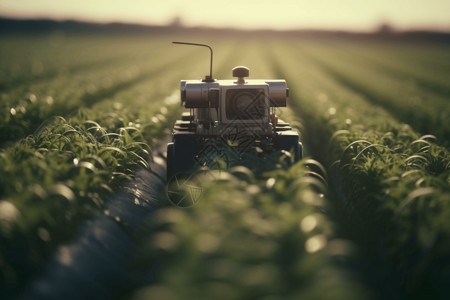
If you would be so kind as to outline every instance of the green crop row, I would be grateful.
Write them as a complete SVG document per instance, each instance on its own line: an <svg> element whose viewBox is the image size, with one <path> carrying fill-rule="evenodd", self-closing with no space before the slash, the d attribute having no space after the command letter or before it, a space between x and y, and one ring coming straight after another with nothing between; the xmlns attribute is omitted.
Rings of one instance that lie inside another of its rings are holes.
<svg viewBox="0 0 450 300"><path fill-rule="evenodd" d="M169 207L161 208L150 216L137 238L138 248L135 264L139 270L156 275L148 277L146 285L134 290L132 294L134 299L258 299L266 297L273 299L366 299L367 293L344 266L354 258L353 247L348 241L335 238L333 225L327 217L326 186L322 176L304 167L309 165L312 170L321 170L316 162L306 160L287 169L284 156L267 156L251 160L252 170L242 166L234 167L226 171L212 171L213 176L201 174L188 183L201 188L201 194L195 206L187 208Z"/></svg>
<svg viewBox="0 0 450 300"><path fill-rule="evenodd" d="M75 111L80 108L88 108L100 102L108 100L122 91L133 90L135 85L145 83L159 76L165 76L173 69L186 64L187 58L192 49L188 49L187 53L173 50L168 40L157 39L152 43L144 41L141 46L142 39L134 38L122 39L94 43L93 47L99 52L110 58L104 63L98 63L105 59L95 55L89 56L85 54L78 56L76 51L86 50L88 39L78 37L74 38L73 45L78 41L80 45L71 49L65 47L55 48L48 47L48 55L55 54L55 56L62 51L69 51L63 57L54 60L58 62L65 57L67 62L71 62L70 56L77 56L76 64L72 63L70 68L64 64L58 65L48 57L41 60L53 67L54 76L37 75L22 84L15 85L8 89L4 89L0 95L0 145L9 142L15 141L30 133L46 119L54 115L60 115L64 116ZM123 46L115 49L119 41L130 49L128 54L124 52ZM12 48L11 53L5 54L5 58L10 58L14 61ZM45 40L38 45L42 48L48 46ZM93 56L98 61L93 61ZM86 68L80 68L84 64Z"/></svg>
<svg viewBox="0 0 450 300"><path fill-rule="evenodd" d="M168 112L155 122L145 124L139 129L139 123L128 121L126 116L116 113L105 116L105 125L90 119L84 112L67 120L61 117L54 117L41 126L37 133L22 140L14 147L1 151L0 162L0 215L1 263L2 290L11 291L21 287L29 276L38 271L48 257L52 254L55 247L75 235L80 221L103 212L103 208L112 191L120 187L123 181L132 178L136 168L148 168L148 162L151 157L151 151L144 136L153 136L153 142L174 119L176 109ZM114 123L108 122L113 117Z"/></svg>
<svg viewBox="0 0 450 300"><path fill-rule="evenodd" d="M373 104L382 106L401 121L410 124L414 129L423 134L432 133L440 139L439 143L447 147L450 139L450 126L448 121L450 114L448 107L448 97L450 93L450 85L446 79L450 77L450 72L436 72L436 66L433 64L429 66L429 70L415 66L415 69L421 70L420 74L413 73L401 64L394 70L386 64L390 66L399 61L394 58L385 58L384 64L380 65L368 58L355 55L354 51L349 53L345 47L342 51L337 47L333 47L331 52L327 46L311 43L302 43L298 48L298 54L306 56L322 69L342 86L362 95ZM414 66L414 62L409 62L410 65ZM433 51L428 51L432 55ZM440 78L439 82L436 77Z"/></svg>
<svg viewBox="0 0 450 300"><path fill-rule="evenodd" d="M366 254L371 270L366 273L373 286L385 285L385 291L378 291L381 295L419 297L426 295L441 297L447 294L450 263L446 254L450 249L450 233L448 225L449 208L450 154L445 148L437 145L434 136L428 135L421 137L407 125L399 123L391 114L376 106L362 95L348 88L322 68L322 64L292 49L284 51L284 59L277 59L279 76L284 75L291 84L297 80L298 88L292 89L295 109L300 112L305 121L306 143L329 170L331 192L340 211L345 234L359 244Z"/></svg>
<svg viewBox="0 0 450 300"><path fill-rule="evenodd" d="M57 246L75 236L80 221L102 212L104 203L109 199L111 191L120 187L122 182L132 177L136 168L147 168L151 152L149 146L158 146L161 140L166 138L174 121L180 115L180 109L175 106L179 101L178 91L167 96L174 87L160 81L139 84L130 89L117 93L109 100L95 104L89 109L80 109L78 113L66 118L57 116L50 118L41 125L35 133L20 141L13 147L4 149L1 153L0 163L1 167L0 198L2 202L1 232L1 275L7 291L13 291L21 287L29 276L39 271L43 264ZM168 81L174 85L177 80ZM172 76L178 76L176 71Z"/></svg>
<svg viewBox="0 0 450 300"><path fill-rule="evenodd" d="M411 85L415 85L417 89L424 91L427 93L431 92L445 97L450 92L450 84L447 79L449 75L450 61L449 49L446 45L410 45L379 43L374 42L366 44L344 43L338 42L329 44L340 56L351 56L355 59L363 63L367 68L380 74L386 75L390 78L400 79L407 82Z"/></svg>
<svg viewBox="0 0 450 300"><path fill-rule="evenodd" d="M53 34L25 35L8 35L2 36L3 43L0 47L0 56L4 58L0 62L0 80L2 90L9 90L43 81L49 81L58 77L78 75L82 73L86 76L99 70L113 69L122 66L130 66L144 64L162 49L169 41L161 38L155 39L151 37L145 39L137 36L104 36L96 35L92 36Z"/></svg>

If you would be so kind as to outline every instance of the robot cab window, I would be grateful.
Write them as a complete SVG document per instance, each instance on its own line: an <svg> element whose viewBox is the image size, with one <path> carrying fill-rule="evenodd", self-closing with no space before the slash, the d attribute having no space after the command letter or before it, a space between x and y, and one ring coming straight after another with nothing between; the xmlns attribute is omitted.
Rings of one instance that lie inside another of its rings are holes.
<svg viewBox="0 0 450 300"><path fill-rule="evenodd" d="M265 117L267 108L265 102L265 94L263 89L231 89L226 92L226 116L228 120L236 119L241 120L260 120Z"/></svg>

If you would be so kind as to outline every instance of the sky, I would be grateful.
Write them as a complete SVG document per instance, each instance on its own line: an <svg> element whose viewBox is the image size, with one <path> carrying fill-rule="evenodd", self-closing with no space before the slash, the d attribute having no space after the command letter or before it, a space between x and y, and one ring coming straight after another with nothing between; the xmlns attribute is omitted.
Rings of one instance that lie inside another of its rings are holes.
<svg viewBox="0 0 450 300"><path fill-rule="evenodd" d="M231 27L249 29L261 28L270 29L319 29L369 31L386 22L399 29L434 29L450 31L450 0L307 0L230 0L226 1L216 0L158 0L51 0L0 0L0 15L8 17L29 18L48 18L60 20L72 19L97 22L119 22L162 25L169 24L178 17L185 26Z"/></svg>

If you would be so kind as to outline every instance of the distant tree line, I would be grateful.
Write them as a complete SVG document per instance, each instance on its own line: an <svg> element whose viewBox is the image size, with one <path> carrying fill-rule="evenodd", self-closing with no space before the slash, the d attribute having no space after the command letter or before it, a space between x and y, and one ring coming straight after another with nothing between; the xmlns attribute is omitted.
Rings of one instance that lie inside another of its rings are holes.
<svg viewBox="0 0 450 300"><path fill-rule="evenodd" d="M270 30L266 29L258 30L248 30L229 28L189 27L185 27L180 20L176 19L170 24L165 26L132 24L120 23L107 23L107 24L83 22L72 20L62 21L58 21L46 19L30 19L24 20L20 19L0 18L0 34L28 33L32 34L59 31L69 33L92 34L100 33L105 34L166 34L170 33L193 34L206 34L237 37L242 36L248 36L249 32L253 36L304 37L351 38L402 41L418 41L442 43L450 43L450 32L428 31L424 30L404 31L397 31L391 26L387 24L383 24L373 32L366 33L336 30L305 30L301 29L287 30Z"/></svg>

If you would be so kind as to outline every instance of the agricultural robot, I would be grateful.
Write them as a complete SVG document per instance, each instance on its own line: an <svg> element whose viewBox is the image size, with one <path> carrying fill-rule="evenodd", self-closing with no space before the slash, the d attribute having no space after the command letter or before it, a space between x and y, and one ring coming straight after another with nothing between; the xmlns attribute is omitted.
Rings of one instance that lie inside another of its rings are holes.
<svg viewBox="0 0 450 300"><path fill-rule="evenodd" d="M175 175L191 171L195 168L210 167L213 161L212 157L232 154L238 157L252 149L261 152L269 152L285 150L294 154L294 162L302 159L302 145L299 141L299 134L291 128L289 124L279 119L275 113L275 107L286 107L286 99L290 95L285 80L246 79L249 75L249 69L243 66L239 66L232 69L233 80L215 80L212 76L213 51L209 45L179 42L172 42L178 44L208 47L211 55L210 68L210 74L205 76L204 80L181 80L181 105L190 110L182 114L182 118L175 123L172 134L172 141L167 146L167 178L168 182Z"/></svg>

